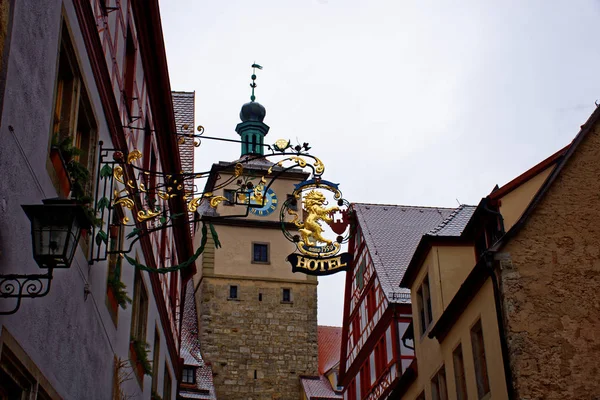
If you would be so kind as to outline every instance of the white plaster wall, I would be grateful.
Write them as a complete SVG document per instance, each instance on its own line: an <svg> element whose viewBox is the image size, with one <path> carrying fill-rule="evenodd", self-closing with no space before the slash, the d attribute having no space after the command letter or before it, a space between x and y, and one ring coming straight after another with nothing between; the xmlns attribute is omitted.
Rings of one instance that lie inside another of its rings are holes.
<svg viewBox="0 0 600 400"><path fill-rule="evenodd" d="M40 204L42 199L58 196L45 169L50 143L50 134L61 23L63 10L71 30L83 77L97 119L99 139L110 144L109 135L99 97L73 5L70 1L46 0L17 0L15 4L0 137L0 273L43 273L32 258L30 224L21 208L21 204ZM107 268L106 262L89 265L80 247L70 269L56 270L49 295L36 299L25 299L19 311L13 315L0 317L0 330L5 329L12 334L59 394L66 399L111 399L113 355L127 359L130 334L131 306L126 310L119 309L118 330L114 326L105 303ZM162 396L162 386L167 346L152 292L148 275L143 273L150 300L148 316L147 341L152 347L156 325L161 335L158 391ZM151 378L145 375L143 396L135 379L129 382L125 391L145 399L150 397ZM128 286L129 296L133 297L134 268L123 262L122 280ZM173 399L175 395L177 378L169 361L169 366L173 382ZM11 308L11 300L0 298L0 309ZM84 301L84 286L87 282L92 293ZM137 249L142 260L142 251Z"/></svg>

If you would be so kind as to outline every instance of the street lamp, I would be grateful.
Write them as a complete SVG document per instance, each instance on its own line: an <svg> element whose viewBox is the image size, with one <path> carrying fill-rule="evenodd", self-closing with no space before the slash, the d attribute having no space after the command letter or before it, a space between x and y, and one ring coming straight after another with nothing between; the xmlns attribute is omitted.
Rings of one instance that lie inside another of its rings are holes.
<svg viewBox="0 0 600 400"><path fill-rule="evenodd" d="M23 205L22 207L31 222L31 228L33 256L39 267L49 270L46 274L0 274L0 297L17 299L16 306L11 310L0 310L0 315L14 314L19 308L22 298L44 297L49 292L54 268L70 268L81 234L81 229L89 229L91 225L82 207L70 200L56 199L45 199L42 205Z"/></svg>
<svg viewBox="0 0 600 400"><path fill-rule="evenodd" d="M81 229L87 229L91 226L81 206L76 204L69 200L55 199L45 199L42 205L22 205L24 210L31 222L31 228L33 251L34 257L40 268L69 268L73 259L81 233Z"/></svg>

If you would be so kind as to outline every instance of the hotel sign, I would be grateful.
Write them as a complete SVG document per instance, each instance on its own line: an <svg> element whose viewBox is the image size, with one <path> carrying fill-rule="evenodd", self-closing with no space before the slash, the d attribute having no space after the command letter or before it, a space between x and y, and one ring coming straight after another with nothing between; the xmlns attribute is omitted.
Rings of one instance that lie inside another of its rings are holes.
<svg viewBox="0 0 600 400"><path fill-rule="evenodd" d="M298 252L288 255L287 260L292 266L292 271L313 275L328 275L347 270L351 261L351 255L347 253L339 254L343 244L348 241L350 228L349 219L349 203L343 198L337 184L319 179L312 179L296 185L295 190L282 206L280 214L280 219L284 228L291 217L294 230L284 229L284 235L295 244ZM328 198L332 198L335 205L329 206ZM300 209L299 204L302 204L301 212L302 218L299 214Z"/></svg>

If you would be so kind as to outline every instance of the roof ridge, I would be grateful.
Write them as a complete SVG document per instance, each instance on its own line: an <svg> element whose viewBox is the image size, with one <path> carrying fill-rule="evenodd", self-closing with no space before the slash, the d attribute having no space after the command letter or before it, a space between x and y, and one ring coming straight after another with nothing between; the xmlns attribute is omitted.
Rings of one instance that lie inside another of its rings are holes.
<svg viewBox="0 0 600 400"><path fill-rule="evenodd" d="M440 231L454 219L461 211L465 209L465 207L474 207L464 204L462 204L458 207L446 218L437 226L425 234L428 235L434 234Z"/></svg>
<svg viewBox="0 0 600 400"><path fill-rule="evenodd" d="M370 203L364 203L354 202L350 204L353 205L362 205L371 206L392 207L414 208L436 209L448 209L446 210L455 209L452 207L430 206L416 206L412 205L392 204Z"/></svg>

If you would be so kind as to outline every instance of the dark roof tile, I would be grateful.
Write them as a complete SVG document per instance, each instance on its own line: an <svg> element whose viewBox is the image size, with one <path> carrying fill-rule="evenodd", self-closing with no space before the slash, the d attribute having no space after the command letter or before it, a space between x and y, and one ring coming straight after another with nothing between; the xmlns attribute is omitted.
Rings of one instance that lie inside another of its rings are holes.
<svg viewBox="0 0 600 400"><path fill-rule="evenodd" d="M356 215L372 259L376 272L388 301L395 303L410 303L409 290L398 287L407 267L422 236L437 227L453 213L454 209L450 208L421 207L397 205L387 205L355 203L351 206L356 211Z"/></svg>

